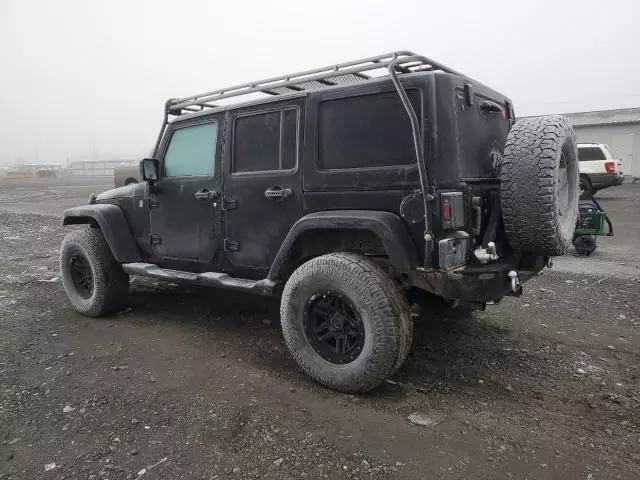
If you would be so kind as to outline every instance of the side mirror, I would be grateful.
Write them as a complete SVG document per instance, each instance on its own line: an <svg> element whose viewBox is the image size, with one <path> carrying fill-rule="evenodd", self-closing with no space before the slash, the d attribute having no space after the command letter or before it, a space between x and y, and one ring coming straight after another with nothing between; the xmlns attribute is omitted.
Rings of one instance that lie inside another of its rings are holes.
<svg viewBox="0 0 640 480"><path fill-rule="evenodd" d="M144 158L140 163L140 171L142 179L152 184L159 179L159 163L157 159L153 158Z"/></svg>

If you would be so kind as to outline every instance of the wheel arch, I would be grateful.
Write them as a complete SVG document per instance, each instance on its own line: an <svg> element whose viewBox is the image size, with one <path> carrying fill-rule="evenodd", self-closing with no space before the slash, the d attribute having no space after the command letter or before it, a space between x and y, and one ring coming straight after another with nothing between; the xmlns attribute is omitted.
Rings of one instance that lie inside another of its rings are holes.
<svg viewBox="0 0 640 480"><path fill-rule="evenodd" d="M586 180L589 184L590 185L592 184L591 179L589 175L589 173L580 172L579 174L579 178L582 179Z"/></svg>
<svg viewBox="0 0 640 480"><path fill-rule="evenodd" d="M281 246L268 274L268 280L279 281L287 278L301 263L317 256L338 251L348 251L388 257L395 272L402 274L408 274L412 267L418 264L418 252L404 223L396 214L382 211L344 210L311 213L303 217L294 224Z"/></svg>
<svg viewBox="0 0 640 480"><path fill-rule="evenodd" d="M140 254L123 212L117 205L107 204L95 204L91 205L81 206L65 210L63 216L63 226L87 224L95 228L99 228L104 236L114 257L118 263L130 263L140 261Z"/></svg>

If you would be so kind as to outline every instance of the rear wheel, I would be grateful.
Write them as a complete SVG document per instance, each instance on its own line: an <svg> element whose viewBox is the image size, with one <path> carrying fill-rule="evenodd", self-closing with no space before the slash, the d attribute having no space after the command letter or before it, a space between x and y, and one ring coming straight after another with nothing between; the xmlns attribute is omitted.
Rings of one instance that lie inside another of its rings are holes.
<svg viewBox="0 0 640 480"><path fill-rule="evenodd" d="M126 304L129 284L129 277L115 260L107 243L99 228L87 228L73 231L66 235L61 246L60 266L64 289L72 305L78 312L88 316L95 317L118 310Z"/></svg>
<svg viewBox="0 0 640 480"><path fill-rule="evenodd" d="M510 245L518 252L549 256L563 255L571 243L578 211L579 179L577 148L572 127L564 117L550 116L516 121L507 138L501 172L501 202L505 229Z"/></svg>
<svg viewBox="0 0 640 480"><path fill-rule="evenodd" d="M327 387L346 392L362 392L375 388L402 365L410 349L412 337L412 326L408 302L393 279L374 263L359 255L342 253L317 257L302 265L295 271L286 284L281 301L281 317L284 339L292 355L302 369L311 377Z"/></svg>

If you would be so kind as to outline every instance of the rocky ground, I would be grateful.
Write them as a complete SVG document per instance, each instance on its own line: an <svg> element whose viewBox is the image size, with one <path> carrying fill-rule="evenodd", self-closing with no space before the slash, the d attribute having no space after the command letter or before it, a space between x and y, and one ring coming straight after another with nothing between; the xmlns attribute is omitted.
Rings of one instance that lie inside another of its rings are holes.
<svg viewBox="0 0 640 480"><path fill-rule="evenodd" d="M118 314L98 320L82 317L69 308L57 272L58 249L64 230L53 213L70 204L85 202L91 188L45 180L41 182L0 184L0 288L0 479L107 479L130 478L179 479L254 478L431 478L632 479L640 476L640 187L628 186L600 194L617 228L615 237L605 239L592 258L562 258L556 266L526 284L523 298L508 300L466 319L425 316L417 318L413 352L397 376L374 393L353 397L329 391L306 379L288 356L278 328L278 300L133 279L131 306ZM414 418L428 425L415 425L407 417Z"/></svg>

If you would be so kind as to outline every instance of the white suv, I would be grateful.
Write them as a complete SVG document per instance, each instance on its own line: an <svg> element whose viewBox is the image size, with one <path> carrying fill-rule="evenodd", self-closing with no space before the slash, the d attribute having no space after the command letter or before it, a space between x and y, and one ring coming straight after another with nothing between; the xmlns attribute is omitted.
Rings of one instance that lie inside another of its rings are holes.
<svg viewBox="0 0 640 480"><path fill-rule="evenodd" d="M606 144L586 143L576 145L578 149L580 180L580 193L581 197L594 194L598 191L608 187L622 185L624 176L621 168L622 162L618 159L614 159Z"/></svg>

